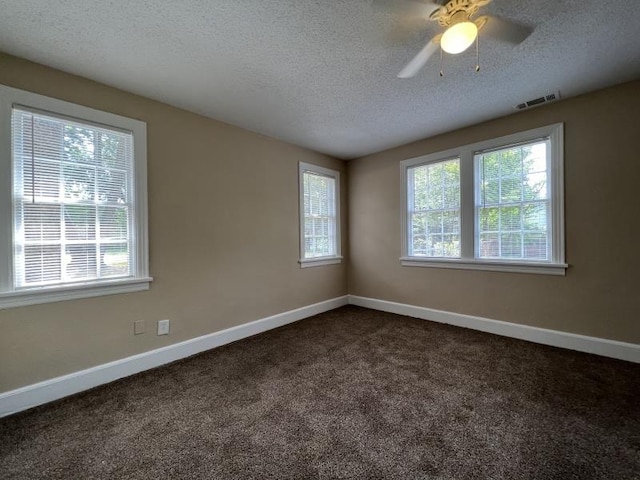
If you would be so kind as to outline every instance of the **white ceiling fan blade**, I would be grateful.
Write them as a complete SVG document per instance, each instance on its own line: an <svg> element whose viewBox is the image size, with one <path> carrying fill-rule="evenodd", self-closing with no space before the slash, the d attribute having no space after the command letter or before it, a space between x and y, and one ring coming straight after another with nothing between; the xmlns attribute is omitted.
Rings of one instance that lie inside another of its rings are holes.
<svg viewBox="0 0 640 480"><path fill-rule="evenodd" d="M377 10L393 14L414 15L427 17L437 9L443 7L431 0L372 0L372 7Z"/></svg>
<svg viewBox="0 0 640 480"><path fill-rule="evenodd" d="M502 19L492 16L486 16L487 20L481 34L485 34L497 40L517 45L522 42L533 32L533 28Z"/></svg>
<svg viewBox="0 0 640 480"><path fill-rule="evenodd" d="M402 70L398 75L398 78L410 78L416 75L419 70L423 68L433 54L440 48L439 43L436 42L434 36L423 48Z"/></svg>

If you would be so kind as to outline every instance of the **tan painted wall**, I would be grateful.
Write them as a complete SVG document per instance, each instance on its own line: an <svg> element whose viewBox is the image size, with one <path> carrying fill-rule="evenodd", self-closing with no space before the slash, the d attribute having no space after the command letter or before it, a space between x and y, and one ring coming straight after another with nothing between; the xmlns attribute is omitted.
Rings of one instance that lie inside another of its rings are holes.
<svg viewBox="0 0 640 480"><path fill-rule="evenodd" d="M352 294L570 332L636 343L640 343L640 263L638 252L640 241L639 187L640 183L640 82L638 81L520 113L407 145L361 159L349 162L350 228L351 255L349 269L349 290ZM566 257L570 266L566 277L405 267L400 266L400 160L550 124L565 121L565 173Z"/></svg>
<svg viewBox="0 0 640 480"><path fill-rule="evenodd" d="M298 160L343 171L343 253L347 253L347 194L344 162L87 80L0 53L0 83L145 121L148 127L148 157L150 253L151 290L145 292L0 310L0 392L96 365L346 294L346 264L300 269L298 263ZM161 338L153 333L156 320L171 319L171 334ZM148 332L143 335L133 336L133 320L146 319Z"/></svg>

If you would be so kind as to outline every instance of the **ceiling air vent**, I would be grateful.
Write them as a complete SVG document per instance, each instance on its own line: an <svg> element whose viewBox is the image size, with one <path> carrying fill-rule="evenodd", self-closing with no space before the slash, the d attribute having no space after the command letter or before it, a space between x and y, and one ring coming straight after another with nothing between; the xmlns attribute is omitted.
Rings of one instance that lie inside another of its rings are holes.
<svg viewBox="0 0 640 480"><path fill-rule="evenodd" d="M521 110L541 105L547 103L555 101L561 98L559 92L555 92L550 94L534 99L521 103L515 106L515 109Z"/></svg>

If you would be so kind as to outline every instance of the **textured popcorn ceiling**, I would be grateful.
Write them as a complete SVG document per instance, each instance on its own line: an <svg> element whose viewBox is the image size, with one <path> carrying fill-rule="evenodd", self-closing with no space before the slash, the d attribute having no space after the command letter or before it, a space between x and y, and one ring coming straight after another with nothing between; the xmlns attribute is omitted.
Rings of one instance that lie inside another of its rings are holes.
<svg viewBox="0 0 640 480"><path fill-rule="evenodd" d="M516 47L480 37L482 70L474 73L474 52L445 57L445 78L438 76L438 55L413 79L401 80L395 75L439 29L436 24L419 18L373 9L369 0L0 0L0 50L89 78L340 158L353 158L514 112L513 105L558 90L564 98L640 77L640 0L495 0L482 11L536 27L532 35Z"/></svg>

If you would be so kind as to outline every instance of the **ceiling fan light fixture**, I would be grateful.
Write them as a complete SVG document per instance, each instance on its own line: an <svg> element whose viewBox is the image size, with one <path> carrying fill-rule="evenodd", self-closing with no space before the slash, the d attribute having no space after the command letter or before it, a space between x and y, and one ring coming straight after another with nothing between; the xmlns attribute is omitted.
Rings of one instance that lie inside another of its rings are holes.
<svg viewBox="0 0 640 480"><path fill-rule="evenodd" d="M476 24L470 21L465 21L454 24L447 29L442 36L441 41L441 47L446 53L453 54L458 54L463 52L473 44L478 34L478 28Z"/></svg>

